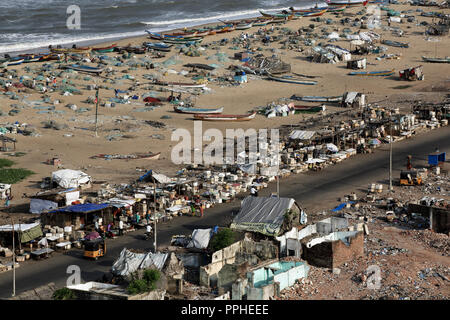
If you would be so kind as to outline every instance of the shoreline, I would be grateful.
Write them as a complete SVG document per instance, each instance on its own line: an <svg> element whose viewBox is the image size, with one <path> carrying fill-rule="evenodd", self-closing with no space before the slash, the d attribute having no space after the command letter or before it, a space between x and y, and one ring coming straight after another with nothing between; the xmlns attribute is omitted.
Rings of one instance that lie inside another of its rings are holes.
<svg viewBox="0 0 450 320"><path fill-rule="evenodd" d="M235 20L248 19L262 17L258 10L270 13L288 9L284 7L283 8L267 9L256 9L258 12L243 14L223 14L223 19L222 16L217 15L212 18L200 18L206 21L213 20L209 22L191 23L188 22L184 23L176 23L172 25L180 25L175 28L173 27L159 27L152 28L152 24L145 24L141 22L144 26L143 31L131 31L128 33L142 33L141 35L121 36L119 34L110 36L106 35L102 39L79 40L72 41L61 39L54 40L58 42L64 41L64 43L57 44L63 47L71 47L74 43L78 46L86 46L110 44L116 41L124 41L128 39L131 41L141 38L147 35L146 30L158 33L163 32L167 33L182 30L185 28L204 28L204 27L223 23L218 19L231 20ZM0 51L0 55L8 54L12 55L45 53L49 46L40 46L40 47L22 50Z"/></svg>

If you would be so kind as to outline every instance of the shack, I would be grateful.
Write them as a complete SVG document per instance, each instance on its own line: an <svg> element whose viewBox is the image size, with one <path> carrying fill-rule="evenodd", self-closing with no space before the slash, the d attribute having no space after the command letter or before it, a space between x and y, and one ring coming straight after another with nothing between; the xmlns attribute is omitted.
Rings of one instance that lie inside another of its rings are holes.
<svg viewBox="0 0 450 320"><path fill-rule="evenodd" d="M300 220L306 220L306 215L293 198L257 197L249 196L242 201L241 208L239 212L231 224L230 228L237 230L259 233L268 236L277 236L292 228L293 226L300 225Z"/></svg>
<svg viewBox="0 0 450 320"><path fill-rule="evenodd" d="M95 218L102 218L103 226L113 222L113 207L108 204L88 204L81 204L73 205L42 213L41 216L41 221L43 225L49 225L61 227L71 226L71 225L75 226L75 230L95 224Z"/></svg>
<svg viewBox="0 0 450 320"><path fill-rule="evenodd" d="M30 202L30 213L41 213L47 210L56 209L56 208L71 205L80 200L80 191L75 188L68 189L64 189L50 190L39 192L35 195L31 197Z"/></svg>
<svg viewBox="0 0 450 320"><path fill-rule="evenodd" d="M12 245L12 234L14 231L14 238L16 243L22 244L43 236L41 226L39 222L27 224L22 224L6 225L0 226L0 244L3 246Z"/></svg>

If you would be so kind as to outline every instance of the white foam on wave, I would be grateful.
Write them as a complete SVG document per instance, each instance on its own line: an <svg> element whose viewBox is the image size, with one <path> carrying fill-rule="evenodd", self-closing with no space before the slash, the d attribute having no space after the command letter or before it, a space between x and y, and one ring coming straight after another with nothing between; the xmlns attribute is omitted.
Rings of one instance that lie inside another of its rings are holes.
<svg viewBox="0 0 450 320"><path fill-rule="evenodd" d="M285 7L280 7L282 8L261 9L241 11L238 11L227 13L218 14L212 17L192 18L164 21L157 21L141 22L142 24L156 26L179 25L190 23L188 24L194 24L198 25L210 22L214 22L225 19L241 17L242 16L256 16L260 15L260 11L268 12L272 12L284 10L289 9Z"/></svg>
<svg viewBox="0 0 450 320"><path fill-rule="evenodd" d="M29 39L28 41L20 43L12 43L0 44L0 53L17 52L21 52L34 49L41 48L46 48L50 45L54 46L70 44L84 42L105 40L106 41L109 39L115 39L140 36L145 35L145 31L138 31L134 32L131 32L101 35L97 35L73 37L67 37L67 35L59 34L52 34L52 38L48 38L44 40L37 40L37 39L41 39L42 35L26 35ZM8 34L10 40L18 37L18 34ZM31 41L31 37L35 37L36 41Z"/></svg>

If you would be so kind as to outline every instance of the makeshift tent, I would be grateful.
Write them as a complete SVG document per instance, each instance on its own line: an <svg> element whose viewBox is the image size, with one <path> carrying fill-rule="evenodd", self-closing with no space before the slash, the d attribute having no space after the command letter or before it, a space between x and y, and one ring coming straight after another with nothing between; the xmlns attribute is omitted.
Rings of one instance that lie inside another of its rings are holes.
<svg viewBox="0 0 450 320"><path fill-rule="evenodd" d="M195 229L192 234L191 237L192 240L190 242L187 246L189 248L195 247L196 248L203 249L207 248L212 235L212 229L210 228L208 229Z"/></svg>
<svg viewBox="0 0 450 320"><path fill-rule="evenodd" d="M150 170L147 172L137 180L140 182L151 182L156 181L154 182L159 183L163 184L172 182L170 181L172 180L163 174L159 174L153 171L154 170Z"/></svg>
<svg viewBox="0 0 450 320"><path fill-rule="evenodd" d="M91 204L87 203L89 204L82 204L74 205L66 207L51 211L48 213L59 213L66 212L81 213L85 213L102 210L103 209L109 207L109 204L106 203L102 204Z"/></svg>
<svg viewBox="0 0 450 320"><path fill-rule="evenodd" d="M327 143L326 146L327 150L331 151L332 152L338 152L339 150L337 146L331 143Z"/></svg>
<svg viewBox="0 0 450 320"><path fill-rule="evenodd" d="M85 173L81 171L74 170L68 169L64 169L62 170L56 171L52 173L52 180L57 183L60 187L65 188L78 188L80 185L90 183L91 177Z"/></svg>
<svg viewBox="0 0 450 320"><path fill-rule="evenodd" d="M134 253L124 248L121 252L118 259L113 263L112 270L113 274L122 276L126 276L131 274L139 269L147 269L153 266L154 267L159 270L163 268L169 254L167 253Z"/></svg>
<svg viewBox="0 0 450 320"><path fill-rule="evenodd" d="M14 229L14 232L18 234L20 243L25 243L35 239L39 237L43 236L42 230L41 227L40 222L34 222L36 223L26 224L14 224L14 228L13 227L12 225L6 225L0 226L0 232L4 233L8 232L12 232L13 230ZM4 238L4 234L2 235Z"/></svg>
<svg viewBox="0 0 450 320"><path fill-rule="evenodd" d="M270 236L277 236L280 234L281 228L285 220L286 213L290 210L298 211L300 213L301 209L296 203L294 199L290 198L257 197L256 197L250 196L245 198L242 202L240 211L234 219L230 227L233 229L254 232L258 232Z"/></svg>

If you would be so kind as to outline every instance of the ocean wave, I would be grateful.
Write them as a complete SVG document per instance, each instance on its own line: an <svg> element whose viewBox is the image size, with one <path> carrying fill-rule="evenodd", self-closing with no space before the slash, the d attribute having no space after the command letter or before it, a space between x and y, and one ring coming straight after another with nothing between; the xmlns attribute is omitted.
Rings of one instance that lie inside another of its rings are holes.
<svg viewBox="0 0 450 320"><path fill-rule="evenodd" d="M197 23L197 25L210 22L215 22L215 21L219 22L219 19L222 20L225 18L229 19L231 18L235 18L243 16L260 16L260 11L268 12L279 11L289 9L285 7L279 7L281 8L262 9L250 10L238 11L226 13L219 13L214 16L197 18L191 18L163 21L150 21L148 22L142 21L141 24L146 25L160 26L175 25L183 24L188 23L190 24Z"/></svg>
<svg viewBox="0 0 450 320"><path fill-rule="evenodd" d="M60 34L46 35L47 39L42 40L42 35L27 35L25 40L20 43L6 43L0 45L0 53L17 52L21 52L41 48L46 48L50 45L55 46L94 41L99 42L105 40L105 43L109 39L116 39L140 36L147 34L143 31L139 31L135 32L130 32L109 34L97 35L90 35L74 37L69 37L66 35ZM9 34L7 37L3 34L3 39L7 38L9 41L13 41L17 38L24 38L24 35L18 34ZM32 41L33 38L36 41Z"/></svg>

